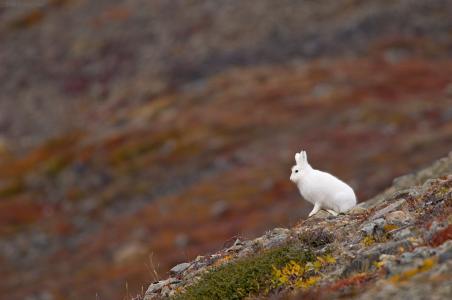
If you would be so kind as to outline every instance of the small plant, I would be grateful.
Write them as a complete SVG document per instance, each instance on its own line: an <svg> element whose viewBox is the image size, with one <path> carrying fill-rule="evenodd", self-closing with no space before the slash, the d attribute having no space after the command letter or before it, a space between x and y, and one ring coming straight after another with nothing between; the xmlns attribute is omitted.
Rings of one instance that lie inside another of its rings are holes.
<svg viewBox="0 0 452 300"><path fill-rule="evenodd" d="M300 241L309 246L316 248L324 246L333 242L334 238L332 234L328 232L323 229L319 229L317 230L309 231L304 233L304 234L299 237Z"/></svg>
<svg viewBox="0 0 452 300"><path fill-rule="evenodd" d="M325 256L318 256L314 262L309 262L305 264L300 264L294 261L290 261L290 262L280 269L273 267L272 288L277 288L283 286L294 288L307 288L315 284L322 277L319 274L320 269L327 265L335 263L336 261L330 254Z"/></svg>
<svg viewBox="0 0 452 300"><path fill-rule="evenodd" d="M368 235L364 237L362 241L363 245L367 247L372 245L376 242L373 236L370 236Z"/></svg>

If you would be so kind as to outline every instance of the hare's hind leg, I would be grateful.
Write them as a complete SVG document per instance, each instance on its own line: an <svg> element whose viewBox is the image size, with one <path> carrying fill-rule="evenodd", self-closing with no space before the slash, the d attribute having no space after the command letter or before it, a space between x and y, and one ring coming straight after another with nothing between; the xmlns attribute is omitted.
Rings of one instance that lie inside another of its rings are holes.
<svg viewBox="0 0 452 300"><path fill-rule="evenodd" d="M319 203L315 203L313 210L310 212L308 217L310 217L315 214L319 211L321 207Z"/></svg>
<svg viewBox="0 0 452 300"><path fill-rule="evenodd" d="M334 216L338 216L339 213L335 211L330 209L327 209L325 210Z"/></svg>

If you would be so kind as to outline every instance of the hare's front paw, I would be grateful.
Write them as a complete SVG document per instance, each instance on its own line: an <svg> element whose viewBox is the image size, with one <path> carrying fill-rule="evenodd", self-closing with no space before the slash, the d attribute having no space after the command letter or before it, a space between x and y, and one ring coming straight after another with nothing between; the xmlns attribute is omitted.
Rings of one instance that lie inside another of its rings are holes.
<svg viewBox="0 0 452 300"><path fill-rule="evenodd" d="M314 206L313 210L309 213L308 217L310 217L315 214L319 211L321 207L320 206L317 202Z"/></svg>

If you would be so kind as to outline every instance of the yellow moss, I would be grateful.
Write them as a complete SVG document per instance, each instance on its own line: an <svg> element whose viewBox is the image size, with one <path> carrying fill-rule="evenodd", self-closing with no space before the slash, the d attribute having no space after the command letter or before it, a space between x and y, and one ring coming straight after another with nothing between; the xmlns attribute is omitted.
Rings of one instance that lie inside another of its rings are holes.
<svg viewBox="0 0 452 300"><path fill-rule="evenodd" d="M320 276L311 276L304 280L298 280L295 285L295 287L300 288L308 288L316 284L321 278Z"/></svg>
<svg viewBox="0 0 452 300"><path fill-rule="evenodd" d="M292 260L281 269L273 268L273 277L272 281L276 287L287 285L298 285L301 280L302 282L302 277L305 271L305 267Z"/></svg>
<svg viewBox="0 0 452 300"><path fill-rule="evenodd" d="M362 242L365 246L369 246L373 245L376 241L375 240L372 236L366 236L362 241Z"/></svg>
<svg viewBox="0 0 452 300"><path fill-rule="evenodd" d="M399 228L399 226L391 224L387 224L384 226L384 230L385 232L389 232L391 231Z"/></svg>
<svg viewBox="0 0 452 300"><path fill-rule="evenodd" d="M324 256L317 256L315 262L309 262L303 265L300 264L294 261L290 261L290 262L280 269L273 267L272 281L272 285L274 288L277 287L286 286L300 288L307 288L317 283L321 276L317 275L321 268L327 265L332 264L336 262L335 258L330 255L326 255ZM308 272L311 276L307 277Z"/></svg>
<svg viewBox="0 0 452 300"><path fill-rule="evenodd" d="M314 262L313 265L313 266L316 271L320 270L322 266L322 262L318 260Z"/></svg>
<svg viewBox="0 0 452 300"><path fill-rule="evenodd" d="M429 258L424 260L423 264L416 268L413 268L399 274L395 275L390 278L391 283L396 283L408 280L409 279L417 274L428 271L429 270L436 265L436 259L432 258Z"/></svg>
<svg viewBox="0 0 452 300"><path fill-rule="evenodd" d="M382 261L375 261L377 262L373 262L373 265L378 269L382 268L384 266L384 262Z"/></svg>
<svg viewBox="0 0 452 300"><path fill-rule="evenodd" d="M336 263L336 260L332 255L328 254L330 255L326 255L322 257L318 257L318 258L322 263L324 265L332 264Z"/></svg>

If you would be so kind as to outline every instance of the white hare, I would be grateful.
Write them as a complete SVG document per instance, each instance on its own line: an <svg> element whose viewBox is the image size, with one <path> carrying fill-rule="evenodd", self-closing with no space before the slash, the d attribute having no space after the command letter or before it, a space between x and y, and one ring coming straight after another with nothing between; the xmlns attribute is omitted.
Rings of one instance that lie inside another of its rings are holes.
<svg viewBox="0 0 452 300"><path fill-rule="evenodd" d="M300 153L296 153L295 156L296 165L293 166L290 180L296 184L303 198L314 205L314 209L310 212L309 217L317 213L320 209L324 209L335 216L339 213L345 212L356 206L356 197L352 188L348 185L336 177L328 173L313 169L309 164L307 160L307 156L305 151L301 151Z"/></svg>

